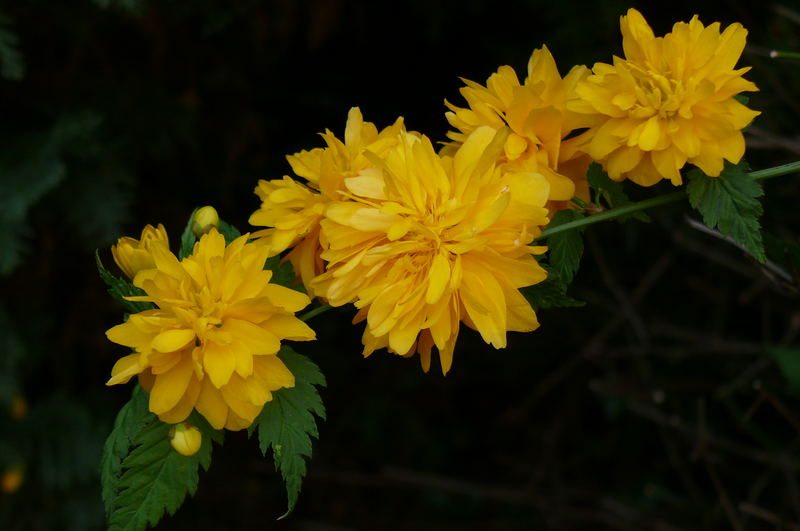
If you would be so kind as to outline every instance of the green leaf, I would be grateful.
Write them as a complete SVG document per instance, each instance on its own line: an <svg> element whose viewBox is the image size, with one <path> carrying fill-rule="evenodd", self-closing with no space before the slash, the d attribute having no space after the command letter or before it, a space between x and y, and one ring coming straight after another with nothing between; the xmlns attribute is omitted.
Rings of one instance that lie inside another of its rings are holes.
<svg viewBox="0 0 800 531"><path fill-rule="evenodd" d="M219 222L218 230L225 238L226 243L229 244L241 235L240 231L233 226L224 221L225 220L220 219Z"/></svg>
<svg viewBox="0 0 800 531"><path fill-rule="evenodd" d="M18 81L23 78L25 70L25 65L21 55L18 49L18 36L8 28L12 23L10 19L0 13L0 76L6 79Z"/></svg>
<svg viewBox="0 0 800 531"><path fill-rule="evenodd" d="M196 207L190 215L187 223L181 237L181 241L178 258L182 260L184 258L191 255L193 252L194 245L197 241L197 237L192 230L194 216L198 209Z"/></svg>
<svg viewBox="0 0 800 531"><path fill-rule="evenodd" d="M95 251L96 263L100 277L105 282L108 287L108 293L116 300L122 303L129 312L136 313L151 309L155 306L148 302L132 301L128 301L123 297L130 296L141 296L147 294L139 288L134 286L126 280L114 276L104 267L100 259L98 251Z"/></svg>
<svg viewBox="0 0 800 531"><path fill-rule="evenodd" d="M288 510L281 518L287 516L294 508L301 488L302 480L306 473L305 457L311 457L312 451L311 437L318 438L318 432L314 414L324 419L325 411L322 401L315 386L326 386L326 381L319 369L312 361L284 346L279 353L280 358L295 376L295 387L282 389L273 393L273 399L266 404L250 429L250 433L257 429L259 438L261 451L265 454L271 446L276 467L280 471L286 485L288 501Z"/></svg>
<svg viewBox="0 0 800 531"><path fill-rule="evenodd" d="M128 454L137 433L146 425L154 421L156 417L148 410L148 394L137 384L133 391L131 399L122 407L116 418L114 426L105 443L101 460L101 476L102 496L106 509L106 514L110 515L115 500L119 491L119 482L122 472L122 462Z"/></svg>
<svg viewBox="0 0 800 531"><path fill-rule="evenodd" d="M265 264L265 269L271 270L274 273L270 281L271 282L306 294L305 288L295 274L290 260L281 260L280 256L276 255L268 259Z"/></svg>
<svg viewBox="0 0 800 531"><path fill-rule="evenodd" d="M800 396L800 349L796 348L782 347L771 347L767 349L767 353L774 358L777 363L780 370L788 382L788 392L793 395Z"/></svg>
<svg viewBox="0 0 800 531"><path fill-rule="evenodd" d="M201 415L194 413L187 420L200 429L202 436L201 447L197 454L188 457L178 454L171 446L167 436L171 426L154 418L138 430L133 441L135 448L123 461L122 466L125 470L119 482L119 494L113 501L108 523L110 531L140 531L157 524L167 511L171 516L181 505L187 494L192 495L196 492L199 479L199 466L207 470L211 462L212 442L222 443L223 432L212 429Z"/></svg>
<svg viewBox="0 0 800 531"><path fill-rule="evenodd" d="M566 294L566 287L561 280L557 278L553 275L548 277L545 281L535 285L522 288L520 291L536 311L547 309L569 307L578 307L585 306L586 303L573 298Z"/></svg>
<svg viewBox="0 0 800 531"><path fill-rule="evenodd" d="M622 182L616 182L610 179L600 164L593 162L590 166L587 172L587 180L589 184L605 202L609 208L617 208L633 203L623 189ZM643 212L637 212L630 215L617 217L617 221L624 221L631 218L634 218L644 222L649 222L652 220Z"/></svg>
<svg viewBox="0 0 800 531"><path fill-rule="evenodd" d="M688 177L687 191L691 206L702 214L704 223L711 228L718 228L721 233L732 238L762 263L766 260L758 218L763 211L759 198L764 194L760 184L747 173L748 167L744 161L736 165L727 164L719 177L709 177L697 169L690 171Z"/></svg>
<svg viewBox="0 0 800 531"><path fill-rule="evenodd" d="M568 286L578 269L584 248L582 236L582 229L575 229L555 234L547 238L547 244L549 248L549 264L551 270L564 285ZM574 210L567 209L556 212L547 228L554 227L583 218L584 215Z"/></svg>

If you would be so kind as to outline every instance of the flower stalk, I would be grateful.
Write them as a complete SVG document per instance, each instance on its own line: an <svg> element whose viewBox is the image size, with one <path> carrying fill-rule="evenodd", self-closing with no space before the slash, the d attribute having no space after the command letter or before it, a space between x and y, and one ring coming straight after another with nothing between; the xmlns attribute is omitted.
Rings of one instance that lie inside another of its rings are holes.
<svg viewBox="0 0 800 531"><path fill-rule="evenodd" d="M541 240L559 233L590 225L596 223L609 220L677 201L686 196L685 187L677 191L626 205L621 207L608 210L554 227L543 230L537 240ZM789 174L800 172L800 161L790 163L748 173L756 181Z"/></svg>

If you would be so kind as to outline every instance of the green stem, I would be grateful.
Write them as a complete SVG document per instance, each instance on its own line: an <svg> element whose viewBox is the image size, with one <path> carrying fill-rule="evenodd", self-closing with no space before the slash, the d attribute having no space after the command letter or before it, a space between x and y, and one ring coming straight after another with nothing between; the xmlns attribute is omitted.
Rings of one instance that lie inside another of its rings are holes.
<svg viewBox="0 0 800 531"><path fill-rule="evenodd" d="M677 191L612 209L554 227L545 229L536 240L540 240L562 232L604 221L680 200L686 195L685 187ZM800 172L800 161L748 173L755 181L793 173Z"/></svg>
<svg viewBox="0 0 800 531"><path fill-rule="evenodd" d="M333 307L328 304L323 304L305 313L299 317L303 321L307 321L314 317L327 311Z"/></svg>
<svg viewBox="0 0 800 531"><path fill-rule="evenodd" d="M785 58L792 59L800 59L800 52L781 51L777 50L773 50L769 53L771 58L781 58L781 59Z"/></svg>

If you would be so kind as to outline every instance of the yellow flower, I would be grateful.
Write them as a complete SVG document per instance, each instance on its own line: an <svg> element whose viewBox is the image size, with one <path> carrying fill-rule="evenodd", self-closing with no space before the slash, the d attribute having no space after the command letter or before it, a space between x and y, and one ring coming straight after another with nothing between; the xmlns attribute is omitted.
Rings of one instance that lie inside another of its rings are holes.
<svg viewBox="0 0 800 531"><path fill-rule="evenodd" d="M479 331L483 339L497 348L506 347L506 331L530 331L539 327L535 313L518 289L542 281L547 275L530 254L543 252L545 248L528 246L548 221L544 206L549 195L549 182L540 173L507 171L494 164L506 140L507 128L496 132L491 126L477 127L452 156L437 156L428 137L401 132L400 142L381 157L369 157L374 165L345 180L346 199L329 205L321 223L327 271L314 281L319 293L335 306L353 302L360 309L354 321L367 320L363 339L365 356L382 347L405 357L419 352L424 371L429 369L432 346L436 345L444 374L452 364L453 350L461 322Z"/></svg>
<svg viewBox="0 0 800 531"><path fill-rule="evenodd" d="M592 158L602 163L611 178L618 181L627 178L643 186L649 186L668 178L675 186L683 183L680 171L688 161L710 176L718 176L724 167L723 159L737 164L744 154L745 146L741 130L759 114L737 101L734 96L744 91L758 91L757 86L742 77L750 68L733 69L745 45L747 31L738 23L732 24L720 33L720 23L714 23L706 28L695 15L689 23L677 22L665 37L656 37L641 14L633 8L620 21L625 59L614 57L614 64L596 63L592 74L575 89L579 98L567 104L574 111L585 114L593 136L586 150Z"/></svg>
<svg viewBox="0 0 800 531"><path fill-rule="evenodd" d="M109 329L106 334L111 341L134 349L134 353L122 358L114 365L108 385L123 383L138 374L143 385L150 393L149 409L164 422L175 423L184 421L194 407L215 429L239 430L250 425L266 403L272 399L271 391L294 386L294 377L276 355L282 340L313 340L315 332L293 315L311 302L306 295L269 282L272 272L262 269L269 250L260 243L246 243L250 235L244 234L226 247L223 235L212 229L195 244L193 254L180 261L164 246L151 246L154 268L140 271L133 280L134 285L144 290L147 295L128 299L154 303L158 308L131 315L125 323Z"/></svg>
<svg viewBox="0 0 800 531"><path fill-rule="evenodd" d="M151 247L155 245L168 245L167 236L164 226L160 223L156 229L149 224L143 229L140 240L128 237L123 237L118 240L116 245L113 245L111 249L114 260L127 277L133 279L139 271L155 267L150 252Z"/></svg>
<svg viewBox="0 0 800 531"><path fill-rule="evenodd" d="M380 154L396 143L398 132L405 130L401 117L392 125L379 132L373 123L365 122L359 109L355 107L349 111L343 143L329 129L321 135L328 146L298 153L286 157L296 176L305 179L305 184L285 175L282 180L260 180L255 190L262 202L260 209L253 213L249 221L250 225L272 227L252 233L255 238L263 238L272 250L271 255L277 254L289 248L294 248L287 256L309 292L313 293L310 281L325 268L320 258L319 223L328 204L339 199L345 178L354 176L361 170L371 165L364 152Z"/></svg>
<svg viewBox="0 0 800 531"><path fill-rule="evenodd" d="M507 126L511 129L499 161L505 164L509 170L539 172L550 182L550 201L567 201L576 195L588 200L588 187L584 176L591 160L577 148L587 139L586 135L571 135L580 125L575 114L566 109L566 101L573 96L575 85L590 73L585 66L574 66L562 80L548 47L544 46L533 51L528 64L528 74L522 85L511 66L503 66L487 80L486 87L468 80L460 91L468 104L469 108L460 108L446 101L450 112L446 112L447 119L459 132L450 131L447 136L455 142L449 150L460 145L472 131L481 126L489 126L497 130Z"/></svg>
<svg viewBox="0 0 800 531"><path fill-rule="evenodd" d="M183 422L172 427L169 432L169 438L171 446L180 454L188 457L196 454L200 449L202 442L202 434L198 428L187 422Z"/></svg>

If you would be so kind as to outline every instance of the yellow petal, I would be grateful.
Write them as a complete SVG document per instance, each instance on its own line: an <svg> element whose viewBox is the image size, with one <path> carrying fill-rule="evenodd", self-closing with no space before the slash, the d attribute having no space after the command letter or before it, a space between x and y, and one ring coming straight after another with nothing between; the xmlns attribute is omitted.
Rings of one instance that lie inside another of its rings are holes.
<svg viewBox="0 0 800 531"><path fill-rule="evenodd" d="M195 339L196 333L191 329L173 329L162 332L153 338L151 346L154 350L161 352L171 352L179 350L186 346Z"/></svg>
<svg viewBox="0 0 800 531"><path fill-rule="evenodd" d="M168 411L177 405L182 396L186 391L193 374L193 370L191 356L185 355L180 362L169 371L156 376L153 387L150 392L150 411L158 415Z"/></svg>
<svg viewBox="0 0 800 531"><path fill-rule="evenodd" d="M111 371L112 377L107 381L106 386L114 385L128 382L132 376L139 374L144 368L139 365L140 353L134 353L121 358L116 362Z"/></svg>
<svg viewBox="0 0 800 531"><path fill-rule="evenodd" d="M434 258L431 265L428 278L428 286L426 296L426 303L433 304L439 300L444 293L450 280L450 269L449 260L445 254L440 252Z"/></svg>

